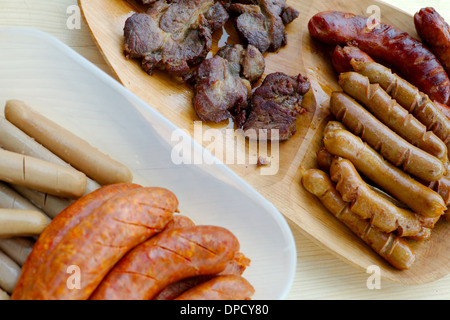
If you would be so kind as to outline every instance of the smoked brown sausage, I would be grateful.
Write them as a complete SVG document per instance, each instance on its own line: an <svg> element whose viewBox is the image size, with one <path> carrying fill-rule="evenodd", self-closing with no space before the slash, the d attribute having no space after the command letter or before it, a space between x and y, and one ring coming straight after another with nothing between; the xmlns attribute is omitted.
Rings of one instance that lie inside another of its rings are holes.
<svg viewBox="0 0 450 320"><path fill-rule="evenodd" d="M446 168L441 160L422 150L414 146L399 136L370 113L352 98L343 92L332 92L330 103L330 108L333 115L355 134L377 151L395 166L401 168L406 172L427 181L436 181L443 177L446 172Z"/></svg>
<svg viewBox="0 0 450 320"><path fill-rule="evenodd" d="M48 225L51 220L45 214L40 211L33 210L11 209L6 209L0 208L0 238L4 238L22 236L37 236L41 234L45 229Z"/></svg>
<svg viewBox="0 0 450 320"><path fill-rule="evenodd" d="M397 68L402 75L423 92L429 95L432 100L436 100L444 104L450 104L450 80L442 65L431 51L424 46L421 42L393 26L384 23L372 24L369 18L349 13L334 11L326 11L313 15L308 24L309 32L312 37L320 41L333 46L351 44L359 48L375 60L384 62Z"/></svg>
<svg viewBox="0 0 450 320"><path fill-rule="evenodd" d="M42 145L15 126L3 117L0 117L0 144L3 149L13 152L19 153L51 162L59 165L70 166L69 164L51 152ZM87 181L85 193L91 192L101 187L98 183L87 177Z"/></svg>
<svg viewBox="0 0 450 320"><path fill-rule="evenodd" d="M244 277L237 275L220 275L212 278L212 279L202 283L186 291L174 300L250 300L256 290L252 286Z"/></svg>
<svg viewBox="0 0 450 320"><path fill-rule="evenodd" d="M368 78L357 72L346 72L339 75L339 84L346 94L351 96L360 103L379 120L393 131L410 143L432 155L439 159L445 163L448 161L447 147L445 143L431 131L427 130L426 126L417 119L404 108L394 99L378 84L371 84Z"/></svg>
<svg viewBox="0 0 450 320"><path fill-rule="evenodd" d="M1 289L0 290L0 301L3 300L10 300L10 296L7 294L9 293L7 293Z"/></svg>
<svg viewBox="0 0 450 320"><path fill-rule="evenodd" d="M372 62L363 63L353 60L352 64L356 72L360 73L368 78L371 83L377 83L394 99L404 108L422 123L426 126L428 130L434 132L447 146L448 150L450 146L450 121L435 104L425 93L420 92L418 88L391 71L390 69L378 63Z"/></svg>

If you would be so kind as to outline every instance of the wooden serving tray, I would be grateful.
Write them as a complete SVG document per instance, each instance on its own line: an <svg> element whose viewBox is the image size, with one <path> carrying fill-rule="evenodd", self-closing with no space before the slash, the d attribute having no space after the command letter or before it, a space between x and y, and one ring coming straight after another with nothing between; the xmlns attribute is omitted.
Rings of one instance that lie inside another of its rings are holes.
<svg viewBox="0 0 450 320"><path fill-rule="evenodd" d="M291 75L302 74L310 79L312 90L305 96L304 105L307 112L299 117L297 124L297 132L290 140L279 145L279 157L270 157L271 165L279 168L276 174L264 175L259 167L253 163L235 161L228 166L270 201L306 235L347 262L363 270L373 265L380 266L382 278L405 284L417 284L431 282L448 274L450 270L450 234L449 221L440 221L433 231L431 239L425 242L412 244L417 256L415 264L410 270L398 271L390 266L326 210L316 198L303 189L300 181L303 170L316 167L315 153L321 146L322 132L326 122L330 119L329 106L329 94L334 90L339 90L337 83L337 76L330 64L329 49L310 38L307 27L308 19L318 12L326 10L334 10L350 12L367 16L373 13L370 9L380 9L381 21L392 24L416 37L412 16L388 5L374 0L343 1L337 0L288 0L288 4L300 11L300 17L287 26L288 45L276 53L266 53L266 74L278 71ZM136 61L125 59L123 52L123 27L126 19L137 9L125 0L78 0L85 19L98 46L110 66L122 84L179 127L197 139L194 135L195 122L199 120L192 107L192 88L161 72L157 72L152 76L147 75ZM214 49L221 45L239 42L238 37L231 24L226 26L223 32L218 31L215 35ZM219 124L202 124L203 132L210 128L220 129L225 136L233 126L232 121ZM248 146L237 143L236 158L248 156ZM200 138L199 142L206 147L212 142ZM234 139L240 140L238 133Z"/></svg>

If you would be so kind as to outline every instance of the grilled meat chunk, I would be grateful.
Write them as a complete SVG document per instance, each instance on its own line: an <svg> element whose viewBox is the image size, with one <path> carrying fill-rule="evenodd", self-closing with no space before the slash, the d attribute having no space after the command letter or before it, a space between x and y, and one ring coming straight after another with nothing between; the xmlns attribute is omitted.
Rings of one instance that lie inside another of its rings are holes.
<svg viewBox="0 0 450 320"><path fill-rule="evenodd" d="M282 141L287 140L296 132L296 120L299 115L305 112L305 109L301 107L303 96L310 90L310 84L308 80L300 74L296 77L292 77L280 72L276 72L268 75L264 80L261 86L254 91L251 100L251 111L243 127L247 137L250 139L257 139L262 138L262 133L266 135L268 140L278 140Z"/></svg>

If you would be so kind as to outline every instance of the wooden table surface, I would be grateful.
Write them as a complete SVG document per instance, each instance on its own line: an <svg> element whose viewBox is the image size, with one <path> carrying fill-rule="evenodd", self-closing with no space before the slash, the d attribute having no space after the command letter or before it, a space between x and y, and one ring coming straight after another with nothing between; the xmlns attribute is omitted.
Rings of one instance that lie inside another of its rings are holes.
<svg viewBox="0 0 450 320"><path fill-rule="evenodd" d="M312 299L450 299L450 275L435 282L423 285L407 286L381 280L379 288L369 289L368 283L371 274L363 272L343 262L304 236L295 226L291 226L296 241L298 256L296 277L287 298L291 300ZM87 27L81 18L80 28L68 28L72 23L76 23L76 0L0 0L0 27L15 26L24 26L38 29L56 37L107 73L113 75L91 37ZM413 14L424 6L432 6L448 21L450 21L450 2L446 0L427 0L425 5L423 1L413 0L391 0L386 2L407 12Z"/></svg>

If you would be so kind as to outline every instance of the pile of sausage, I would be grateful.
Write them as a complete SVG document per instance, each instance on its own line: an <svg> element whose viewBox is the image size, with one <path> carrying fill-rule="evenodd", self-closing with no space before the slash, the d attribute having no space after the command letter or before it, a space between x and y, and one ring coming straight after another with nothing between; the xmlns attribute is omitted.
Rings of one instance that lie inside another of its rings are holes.
<svg viewBox="0 0 450 320"><path fill-rule="evenodd" d="M5 117L0 119L0 144L7 160L0 170L0 180L6 181L0 185L0 207L9 209L0 209L0 299L233 299L250 299L255 290L242 274L251 261L240 252L238 239L228 230L222 227L196 225L187 217L178 214L178 200L172 192L163 188L142 186L132 182L133 176L128 168L93 147L85 141L30 108L23 101L9 100L5 107ZM73 175L79 178L70 180Z"/></svg>
<svg viewBox="0 0 450 320"><path fill-rule="evenodd" d="M187 217L175 214L178 210L178 201L175 195L167 189L156 187L144 187L130 182L105 186L77 200L55 218L40 236L24 265L18 282L12 294L12 299L43 300L63 299L92 300L146 300L158 298L167 299L250 299L254 292L253 286L241 275L250 261L239 252L239 241L228 229L216 226L196 225Z"/></svg>
<svg viewBox="0 0 450 320"><path fill-rule="evenodd" d="M330 110L334 120L328 122L323 132L323 147L317 154L318 169L307 169L301 178L304 188L319 198L324 206L390 264L397 269L408 269L415 263L415 255L408 241L422 241L430 237L432 230L440 218L445 215L450 201L450 180L448 150L450 143L450 119L443 113L450 98L450 85L447 74L439 60L443 55L433 53L419 41L389 25L381 23L371 27L367 18L340 12L320 12L309 21L309 30L312 37L335 46L331 61L339 76L340 91L332 92L330 99ZM436 12L428 8L420 10L415 19L418 30L425 30L429 15ZM401 74L392 73L390 66L395 67ZM429 41L435 43L439 37L430 37ZM440 24L440 28L448 30L448 25Z"/></svg>
<svg viewBox="0 0 450 320"><path fill-rule="evenodd" d="M308 23L308 29L312 37L328 45L335 46L350 46L358 48L361 52L352 56L356 59L364 61L374 60L393 69L421 91L426 94L446 112L448 112L450 101L450 82L448 74L450 70L450 56L446 52L450 45L450 28L441 16L432 8L424 8L415 14L414 21L417 32L421 37L422 42L393 26L379 21L374 21L369 18L349 13L334 11L321 12L313 16Z"/></svg>

